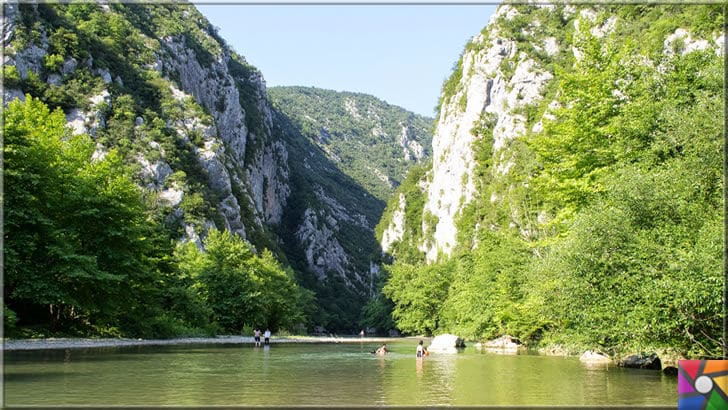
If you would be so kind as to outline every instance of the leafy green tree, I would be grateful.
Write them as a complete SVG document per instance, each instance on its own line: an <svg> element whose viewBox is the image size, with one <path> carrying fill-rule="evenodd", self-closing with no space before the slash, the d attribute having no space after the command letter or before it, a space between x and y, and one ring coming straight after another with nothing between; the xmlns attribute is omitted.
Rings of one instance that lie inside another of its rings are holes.
<svg viewBox="0 0 728 410"><path fill-rule="evenodd" d="M478 245L473 251L456 256L457 262L447 297L442 308L442 327L467 337L493 337L505 334L514 334L523 335L523 329L519 328L528 323L531 318L523 318L522 306L526 277L523 271L524 265L528 262L529 252L528 248L522 240L506 232L485 230L480 232L477 239ZM529 326L538 326L529 322Z"/></svg>
<svg viewBox="0 0 728 410"><path fill-rule="evenodd" d="M558 343L575 350L598 347L604 350L626 352L672 347L691 357L719 356L726 343L721 337L721 294L724 198L723 59L713 49L689 51L679 40L665 53L666 37L684 26L693 34L712 38L723 17L714 6L648 8L619 6L615 30L597 39L589 22L582 20L578 30L551 34L579 52L575 59L569 51L552 57L547 63L555 68L555 78L540 106L525 109L529 122L544 114L542 131L513 140L502 153L492 152L492 120L483 117L472 131L480 138L476 146L475 198L461 213L458 222L458 242L452 259L446 300L429 315L416 315L427 309L421 302L425 287L418 282L429 277L427 267L395 263L384 292L395 302L393 314L398 326L419 332L432 315L439 318L438 328L475 338L490 338L506 332L529 343ZM524 7L517 18L501 22L522 50L529 50L540 33L524 38L523 28L536 29L531 23L532 8ZM492 171L493 155L509 155L513 164L506 176ZM422 242L402 243L401 256ZM575 26L561 21L559 31ZM609 13L596 15L598 24ZM629 34L641 33L639 43ZM559 108L546 105L555 100ZM474 43L468 50L480 50Z"/></svg>
<svg viewBox="0 0 728 410"><path fill-rule="evenodd" d="M203 269L198 273L203 293L203 297L214 313L214 318L223 330L240 330L249 319L255 315L256 301L260 293L254 284L247 266L247 261L253 257L253 250L250 244L238 237L226 231L211 230L204 243L206 252L206 262Z"/></svg>
<svg viewBox="0 0 728 410"><path fill-rule="evenodd" d="M60 109L52 112L39 100L28 95L25 102L13 101L4 112L5 138L4 150L5 194L4 244L5 248L5 287L9 305L18 315L19 323L49 323L51 329L60 329L66 322L114 324L130 298L147 291L154 279L146 258L152 251L145 242L150 227L144 213L139 190L127 174L119 157L112 150L102 159L92 159L95 146L88 136L71 135L65 125L65 118Z"/></svg>
<svg viewBox="0 0 728 410"><path fill-rule="evenodd" d="M192 282L190 288L196 290L200 298L212 313L211 318L223 331L238 332L245 326L266 326L276 329L295 325L305 320L303 306L310 302L311 295L296 284L291 270L283 268L270 251L264 250L260 255L256 255L251 245L240 237L227 231L211 229L204 242L205 251L200 250L193 244L187 244L178 248L177 255L178 265L185 278L189 278ZM185 297L192 299L192 295L186 294Z"/></svg>
<svg viewBox="0 0 728 410"><path fill-rule="evenodd" d="M390 300L380 293L366 303L362 309L362 316L361 325L368 328L370 327L375 329L378 333L382 334L391 329L396 328L392 317L392 313L394 306L391 300Z"/></svg>
<svg viewBox="0 0 728 410"><path fill-rule="evenodd" d="M682 97L659 102L658 127L653 127L646 139L650 144L643 151L639 162L624 164L603 178L605 191L580 213L540 264L549 272L540 286L548 316L562 331L559 343L570 339L607 348L628 347L642 349L648 346L678 347L688 356L717 355L721 348L720 335L722 298L720 292L722 236L720 230L723 209L721 168L724 146L720 92L715 82L706 81L704 85L697 86L689 103ZM697 77L716 80L721 60L698 53L677 57L671 61L672 71L666 73L665 89L668 96L692 82L681 74L683 67L693 65L697 59L704 62Z"/></svg>
<svg viewBox="0 0 728 410"><path fill-rule="evenodd" d="M250 268L256 285L260 290L260 296L256 303L258 313L255 317L256 323L266 323L271 329L289 328L305 322L304 310L306 305L310 304L313 296L311 292L301 288L296 284L292 269L283 267L275 258L269 250L265 249L251 261Z"/></svg>
<svg viewBox="0 0 728 410"><path fill-rule="evenodd" d="M430 334L439 328L442 305L447 295L454 265L451 261L444 263L425 266L418 266L407 264L396 264L391 267L389 279L383 290L383 294L394 302L394 307L392 315L398 328L406 333L415 334L423 333Z"/></svg>

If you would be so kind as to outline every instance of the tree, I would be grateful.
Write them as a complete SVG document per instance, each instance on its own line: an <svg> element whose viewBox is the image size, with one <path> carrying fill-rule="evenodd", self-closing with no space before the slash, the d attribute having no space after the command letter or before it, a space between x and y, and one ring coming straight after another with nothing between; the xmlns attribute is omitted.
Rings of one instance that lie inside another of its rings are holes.
<svg viewBox="0 0 728 410"><path fill-rule="evenodd" d="M48 323L52 329L59 329L70 324L113 326L131 302L153 288L154 276L146 257L153 252L145 241L151 223L146 220L139 190L126 172L119 156L112 151L102 158L92 158L96 146L87 135L71 135L65 124L65 117L60 110L50 112L42 102L27 95L25 102L13 101L4 112L5 134L4 156L5 186L5 283L8 306L17 312L20 324Z"/></svg>
<svg viewBox="0 0 728 410"><path fill-rule="evenodd" d="M404 332L413 334L422 333L430 334L440 327L440 310L447 295L453 269L453 262L423 266L418 266L407 264L396 264L391 267L389 280L383 289L383 294L394 302L394 307L392 315L398 328Z"/></svg>
<svg viewBox="0 0 728 410"><path fill-rule="evenodd" d="M178 247L177 255L178 265L186 278L190 278L194 282L193 286L212 313L211 318L225 331L238 332L245 326L267 326L273 329L294 325L304 321L303 306L311 301L311 294L302 289L295 283L292 270L283 268L269 250L263 250L260 255L256 255L252 245L231 232L211 229L204 242L205 251L199 250L192 243Z"/></svg>

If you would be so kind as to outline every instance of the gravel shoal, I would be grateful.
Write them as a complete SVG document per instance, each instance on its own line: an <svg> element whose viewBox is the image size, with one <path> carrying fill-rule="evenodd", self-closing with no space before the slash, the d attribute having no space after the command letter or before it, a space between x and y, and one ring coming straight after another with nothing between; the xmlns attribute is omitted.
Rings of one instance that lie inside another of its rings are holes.
<svg viewBox="0 0 728 410"><path fill-rule="evenodd" d="M187 338L165 339L90 339L68 338L26 339L3 339L2 350L7 351L32 350L61 349L108 347L143 346L201 344L254 344L254 337L236 336L219 336L212 338ZM397 340L392 338L356 337L312 337L308 336L288 337L273 337L269 340L271 344L284 343L385 343Z"/></svg>

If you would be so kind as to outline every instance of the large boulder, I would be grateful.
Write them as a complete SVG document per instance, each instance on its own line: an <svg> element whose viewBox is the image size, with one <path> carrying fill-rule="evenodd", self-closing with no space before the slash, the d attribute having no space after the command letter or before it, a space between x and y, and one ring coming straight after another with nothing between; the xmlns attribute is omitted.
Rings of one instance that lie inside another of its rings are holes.
<svg viewBox="0 0 728 410"><path fill-rule="evenodd" d="M658 349L654 352L660 359L661 364L663 373L669 375L677 375L679 363L680 360L686 360L687 358L679 351L673 348L668 348L664 349Z"/></svg>
<svg viewBox="0 0 728 410"><path fill-rule="evenodd" d="M607 364L611 363L611 359L607 356L600 353L594 351L588 350L581 355L579 359L582 363L589 364Z"/></svg>
<svg viewBox="0 0 728 410"><path fill-rule="evenodd" d="M513 354L517 353L518 349L521 344L519 340L508 335L505 335L498 338L481 343L476 344L476 348L498 353Z"/></svg>
<svg viewBox="0 0 728 410"><path fill-rule="evenodd" d="M641 369L662 370L662 364L660 359L655 352L649 355L643 354L636 354L630 355L618 363L619 366L627 368L637 368Z"/></svg>
<svg viewBox="0 0 728 410"><path fill-rule="evenodd" d="M461 347L465 347L464 340L456 335L448 334L445 334L436 336L428 347L428 350L433 352L450 353L457 353L457 348Z"/></svg>

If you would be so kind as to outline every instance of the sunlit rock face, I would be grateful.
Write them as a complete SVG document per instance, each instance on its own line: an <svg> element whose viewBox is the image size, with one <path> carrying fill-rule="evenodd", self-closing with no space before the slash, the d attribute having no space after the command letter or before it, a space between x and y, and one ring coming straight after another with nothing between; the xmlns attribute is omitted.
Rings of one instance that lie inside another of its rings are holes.
<svg viewBox="0 0 728 410"><path fill-rule="evenodd" d="M528 15L522 14L527 7L504 5L499 7L481 33L473 37L464 50L462 58L450 79L444 84L439 114L432 143L432 168L422 181L425 187L425 201L423 217L436 222L429 225L423 219L422 227L423 235L418 246L428 262L450 255L457 244L457 222L462 211L476 197L476 143L486 138L490 140L492 165L488 171L494 185L506 179L516 163L513 141L531 132L537 133L543 131L543 120L553 118L552 112L559 108L553 96L547 97L549 87L554 80L553 66L546 63L551 59L558 58L581 59L581 51L572 45L572 39L555 37L553 24L567 24L570 31L584 32L597 38L607 37L619 23L615 17L600 19L599 14L588 6L580 7L545 5L532 5ZM401 230L401 220L393 218L384 229L387 234L382 243L389 245ZM686 33L676 32L675 38L685 39L685 49L702 49L706 44L689 38ZM547 108L539 118L528 118L528 113L543 104ZM521 226L519 211L513 208L511 226ZM558 23L539 20L554 12L561 16ZM505 196L505 192L494 191L489 200L495 204ZM518 33L514 34L513 25L518 25Z"/></svg>
<svg viewBox="0 0 728 410"><path fill-rule="evenodd" d="M501 174L507 173L511 165L507 149L508 142L526 132L526 118L513 108L533 104L540 100L543 86L553 78L552 74L540 68L537 62L519 49L517 41L501 36L499 29L494 23L499 17L512 18L518 14L517 10L509 6L501 6L491 18L489 35L479 34L470 41L478 46L464 53L462 61L462 74L457 93L443 103L433 140L433 165L430 183L427 188L427 202L424 208L438 218L438 222L432 235L433 240L424 247L429 262L435 260L439 253L450 254L455 244L457 231L455 224L457 213L473 199L474 191L473 175L475 164L473 144L478 137L472 131L486 114L491 114L495 120L493 136L494 168ZM541 46L553 53L559 48L552 38L547 38ZM502 69L505 59L516 65L511 76L504 75Z"/></svg>
<svg viewBox="0 0 728 410"><path fill-rule="evenodd" d="M252 204L255 211L253 219L257 225L268 223L276 224L280 222L286 199L290 191L287 184L288 174L287 162L288 154L282 143L273 140L271 136L272 116L265 98L265 82L257 72L242 80L253 83L257 93L256 112L262 120L261 135L256 135L245 126L246 115L251 115L240 105L240 92L235 85L235 78L228 68L231 58L230 51L224 48L218 58L205 68L200 64L193 51L186 44L183 38L164 38L161 65L179 74L180 85L183 93L191 95L214 116L216 135L210 136L211 146L218 149L209 149L207 143L199 158L211 175L211 185L219 187L220 195L223 199L220 204L221 213L225 219L225 227L243 235L246 229L242 223L240 200L233 195L232 185L239 185L238 191L244 191L249 195L244 201ZM253 142L254 148L247 147L249 142ZM254 153L246 153L246 149L253 149Z"/></svg>
<svg viewBox="0 0 728 410"><path fill-rule="evenodd" d="M465 347L463 339L455 335L451 334L444 334L435 336L428 347L427 347L429 351L441 353L456 353L458 352L457 348Z"/></svg>
<svg viewBox="0 0 728 410"><path fill-rule="evenodd" d="M252 69L247 78L237 78L230 68L234 53L226 46L213 39L208 27L201 23L202 34L217 44L217 49L204 50L215 57L207 64L200 64L199 50L189 44L185 36L156 37L153 31L145 32L143 42L150 44L153 60L137 69L153 71L168 83L173 96L183 109L181 118L167 121L167 126L186 142L193 133L202 136L203 144L194 148L194 153L208 178L208 185L219 202L213 204L220 218L206 221L201 225L228 229L244 237L249 229L264 229L264 224L279 224L288 194L288 152L282 144L271 137L272 116L266 98L265 82L258 71ZM44 73L44 60L53 52L50 35L55 29L43 22L37 26L40 40L16 50L13 46L18 20L23 12L34 12L35 6L23 9L16 4L6 4L3 10L3 45L6 51L3 63L16 69L21 80L26 80L31 72L53 87L61 87L81 71L104 87L87 96L88 104L66 109L66 118L73 133L96 137L97 131L107 128L107 113L115 107L114 87L123 86L121 67L103 66L90 55L80 59L67 56L56 72ZM188 194L179 186L168 186L167 180L175 171L156 141L151 141L148 149L133 155L139 166L140 185L157 194L160 200L176 209ZM254 92L256 101L246 109L241 106L241 94L236 82L246 82ZM179 217L189 240L197 241L202 226L188 226L181 213L173 210L169 217ZM24 99L26 90L11 87L3 90L4 104L16 99ZM186 99L193 100L213 118L207 122L196 113L186 110ZM257 135L246 127L246 118L252 114L261 121ZM134 125L138 137L145 139L145 118L137 116ZM246 228L244 220L253 225ZM112 12L111 8L105 7L106 12Z"/></svg>
<svg viewBox="0 0 728 410"><path fill-rule="evenodd" d="M383 252L387 252L390 251L391 247L396 241L400 241L404 235L405 223L405 212L406 200L405 195L400 193L398 196L398 206L392 216L390 223L382 234L381 245Z"/></svg>

